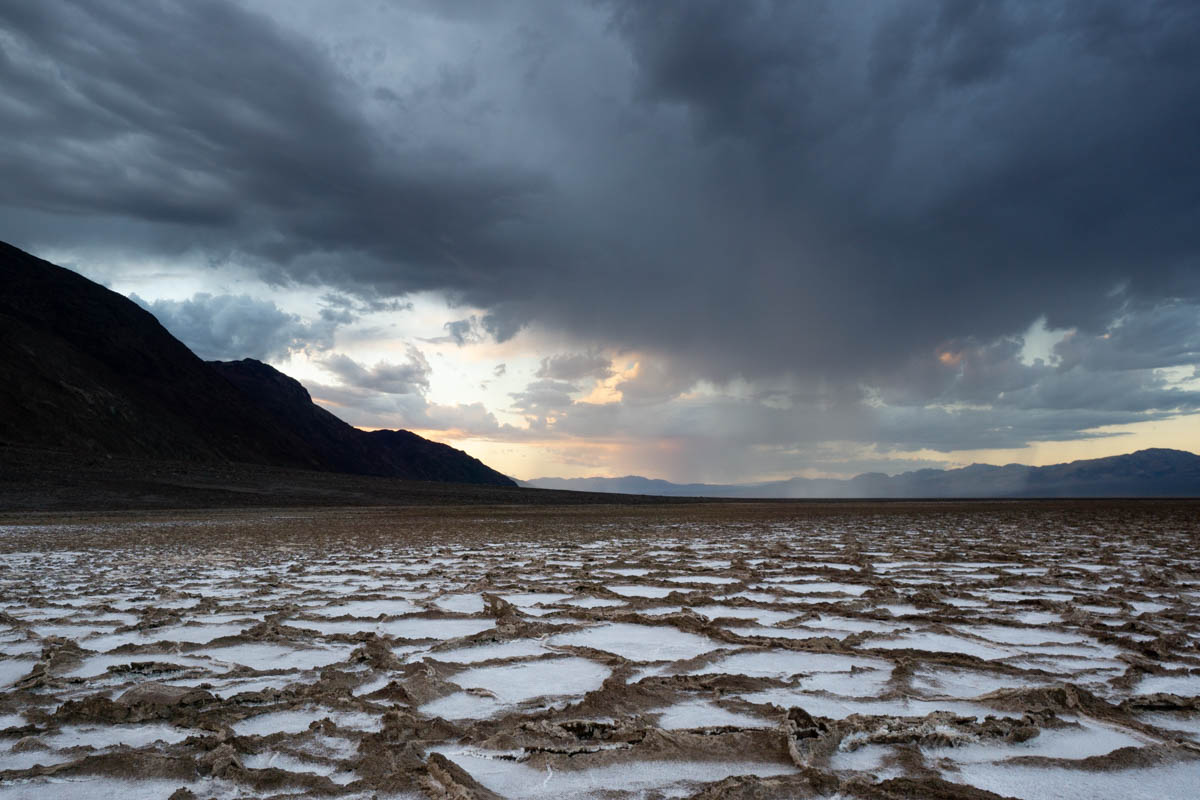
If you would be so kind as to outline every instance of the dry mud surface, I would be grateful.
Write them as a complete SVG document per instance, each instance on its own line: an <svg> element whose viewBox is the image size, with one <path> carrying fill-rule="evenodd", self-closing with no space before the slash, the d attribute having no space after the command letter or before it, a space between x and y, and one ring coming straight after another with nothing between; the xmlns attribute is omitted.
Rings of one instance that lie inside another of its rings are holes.
<svg viewBox="0 0 1200 800"><path fill-rule="evenodd" d="M624 508L346 509L0 518L0 800L12 798L492 797L601 798L1192 798L1200 791L1200 505L1192 503L727 504Z"/></svg>

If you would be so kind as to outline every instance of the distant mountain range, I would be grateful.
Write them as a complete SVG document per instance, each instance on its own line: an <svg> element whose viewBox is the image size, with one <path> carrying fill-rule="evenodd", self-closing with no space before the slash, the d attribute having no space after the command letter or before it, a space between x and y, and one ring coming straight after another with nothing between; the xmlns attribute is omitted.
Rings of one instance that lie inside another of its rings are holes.
<svg viewBox="0 0 1200 800"><path fill-rule="evenodd" d="M880 473L866 473L847 480L793 478L785 481L739 485L679 484L636 476L616 478L540 478L520 484L535 488L684 497L771 498L973 498L1096 497L1200 497L1200 455L1174 449L1147 449L1128 454L1039 467L1011 464L1004 466L976 464L961 469L943 470L926 469L890 476Z"/></svg>
<svg viewBox="0 0 1200 800"><path fill-rule="evenodd" d="M230 462L408 479L514 486L514 481L465 453L406 431L361 431L314 404L300 383L259 361L203 362L139 305L75 273L0 242L0 443L92 458L111 456L215 463Z"/></svg>

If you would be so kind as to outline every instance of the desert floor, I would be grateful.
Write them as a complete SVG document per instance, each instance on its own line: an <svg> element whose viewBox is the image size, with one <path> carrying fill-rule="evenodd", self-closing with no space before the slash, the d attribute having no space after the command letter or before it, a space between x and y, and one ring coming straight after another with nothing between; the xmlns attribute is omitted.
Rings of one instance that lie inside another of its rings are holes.
<svg viewBox="0 0 1200 800"><path fill-rule="evenodd" d="M289 509L0 516L0 798L472 797L939 798L1192 798L1200 792L1200 502L767 503L655 506Z"/></svg>

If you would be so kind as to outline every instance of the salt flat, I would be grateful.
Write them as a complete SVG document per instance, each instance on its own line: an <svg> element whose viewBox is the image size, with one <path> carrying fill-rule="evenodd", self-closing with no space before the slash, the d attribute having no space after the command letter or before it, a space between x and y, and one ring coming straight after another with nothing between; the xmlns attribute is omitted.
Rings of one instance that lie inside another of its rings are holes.
<svg viewBox="0 0 1200 800"><path fill-rule="evenodd" d="M1187 503L1061 503L745 504L564 509L306 510L0 519L0 797L157 798L321 797L886 798L1192 797L1200 781L1200 506Z"/></svg>

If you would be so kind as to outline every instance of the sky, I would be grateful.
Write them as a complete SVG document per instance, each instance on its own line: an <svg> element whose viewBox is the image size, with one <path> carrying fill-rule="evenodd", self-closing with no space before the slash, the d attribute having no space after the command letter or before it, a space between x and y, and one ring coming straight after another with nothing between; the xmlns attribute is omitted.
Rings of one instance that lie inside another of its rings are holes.
<svg viewBox="0 0 1200 800"><path fill-rule="evenodd" d="M316 401L356 426L405 428L461 448L516 478L628 475L727 483L1010 462L1045 464L1161 446L1200 451L1200 54L1200 3L1121 0L814 0L810 2L466 0L328 3L321 0L0 0L0 238L133 297L204 359L260 358L303 382Z"/></svg>

